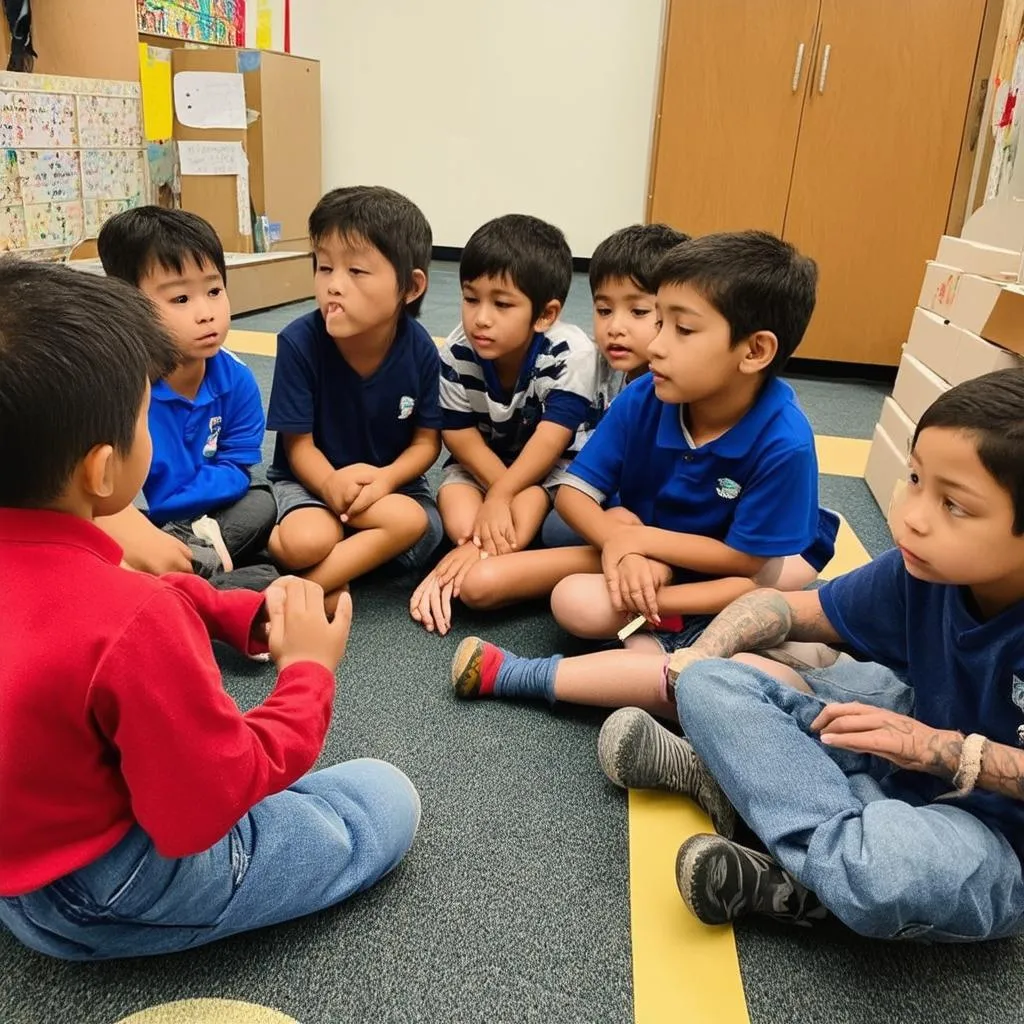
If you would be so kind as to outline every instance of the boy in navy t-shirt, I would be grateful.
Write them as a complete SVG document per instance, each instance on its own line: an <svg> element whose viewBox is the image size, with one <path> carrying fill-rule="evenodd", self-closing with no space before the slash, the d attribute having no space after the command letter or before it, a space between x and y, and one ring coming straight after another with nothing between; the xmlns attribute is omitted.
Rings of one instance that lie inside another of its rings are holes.
<svg viewBox="0 0 1024 1024"><path fill-rule="evenodd" d="M832 913L856 932L878 938L968 942L1024 932L1024 606L1024 370L990 373L949 390L924 413L913 437L907 490L889 517L897 547L816 591L788 595L764 589L726 607L694 646L673 656L674 692L685 742L635 707L616 712L603 727L599 750L603 768L619 785L666 788L696 796L712 814L721 835L695 835L680 848L676 874L683 900L703 922L720 923L753 913L803 923ZM788 640L847 645L866 661L832 653L801 672L745 652L772 649ZM731 840L738 814L769 851L754 851Z"/></svg>
<svg viewBox="0 0 1024 1024"><path fill-rule="evenodd" d="M310 215L309 226L314 253L317 310L292 322L279 336L267 426L278 433L273 462L267 476L273 481L279 517L269 547L278 563L322 585L330 608L347 582L395 558L403 568L422 568L442 537L441 521L424 475L440 452L439 359L434 341L415 319L426 290L432 240L430 225L412 201L387 188L356 186L327 192Z"/></svg>
<svg viewBox="0 0 1024 1024"><path fill-rule="evenodd" d="M818 508L818 475L813 432L790 387L777 377L804 334L815 303L816 266L789 245L762 231L708 236L677 245L660 262L654 282L661 330L647 349L652 373L632 383L616 400L568 471L555 503L561 515L600 553L603 572L568 576L554 588L551 607L560 624L575 635L596 639L612 637L638 617L651 631L628 637L629 650L604 651L576 658L521 660L473 637L463 641L452 665L452 681L458 696L538 697L609 706L640 704L668 717L674 713L663 689L663 653L693 643L713 614L766 579L785 589L808 585L832 557L839 518ZM636 519L628 524L602 510L602 503L613 494Z"/></svg>
<svg viewBox="0 0 1024 1024"><path fill-rule="evenodd" d="M102 524L122 545L127 565L157 574L172 571L194 571L220 585L264 588L279 575L264 554L277 511L268 485L251 482L251 468L261 463L265 421L261 396L253 372L223 346L231 324L224 251L212 227L194 213L148 206L119 213L105 223L98 237L98 250L106 274L136 286L148 297L179 351L180 365L153 386L148 425L153 441L153 461L143 488L144 515L133 505Z"/></svg>

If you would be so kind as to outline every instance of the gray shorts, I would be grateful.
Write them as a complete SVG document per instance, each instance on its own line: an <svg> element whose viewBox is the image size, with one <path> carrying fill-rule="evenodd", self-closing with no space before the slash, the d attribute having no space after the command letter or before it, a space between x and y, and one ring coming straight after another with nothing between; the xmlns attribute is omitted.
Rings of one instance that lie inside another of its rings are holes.
<svg viewBox="0 0 1024 1024"><path fill-rule="evenodd" d="M330 508L323 500L310 492L299 482L291 480L280 480L273 483L273 492L277 507L277 522L279 523L290 513L302 508ZM408 495L425 507L434 505L434 499L429 485L425 477L421 477L400 488L395 492Z"/></svg>
<svg viewBox="0 0 1024 1024"><path fill-rule="evenodd" d="M485 487L469 472L455 461L444 467L438 489L449 484L466 484L475 488L482 494L486 493ZM565 481L567 474L566 470L572 461L564 459L559 461L548 475L540 484L548 495L549 500L553 503L557 490Z"/></svg>
<svg viewBox="0 0 1024 1024"><path fill-rule="evenodd" d="M421 476L396 491L414 499L427 514L428 528L422 538L405 552L394 559L395 564L402 569L420 571L430 562L435 551L443 538L443 525L432 491L425 476ZM288 480L280 480L273 483L274 496L277 506L277 523L281 522L291 512L304 508L329 508L323 500L309 492L300 482Z"/></svg>

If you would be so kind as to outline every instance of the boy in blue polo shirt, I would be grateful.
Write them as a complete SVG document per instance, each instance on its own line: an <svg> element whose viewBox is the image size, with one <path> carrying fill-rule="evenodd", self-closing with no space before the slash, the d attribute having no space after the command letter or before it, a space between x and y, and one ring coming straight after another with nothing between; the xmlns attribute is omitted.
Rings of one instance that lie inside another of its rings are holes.
<svg viewBox="0 0 1024 1024"><path fill-rule="evenodd" d="M920 418L912 444L907 491L889 519L897 547L816 591L785 595L766 589L746 596L720 613L694 647L672 658L678 716L687 740L669 733L637 708L619 710L604 726L598 748L603 769L621 786L670 789L699 797L718 824L720 835L696 835L681 845L675 870L683 900L699 919L712 925L755 913L806 924L832 913L853 930L868 937L956 942L999 938L1024 932L1024 387L1024 370L990 373L945 392ZM848 645L867 661L833 653L831 666L797 672L746 653L774 648L788 640ZM753 851L730 840L737 813L768 850Z"/></svg>
<svg viewBox="0 0 1024 1024"><path fill-rule="evenodd" d="M630 638L630 651L605 651L572 659L519 659L473 637L463 641L452 666L452 681L458 696L539 697L610 706L638 704L669 716L673 712L663 688L664 656L658 652L692 644L714 612L765 580L788 588L807 584L832 557L837 520L832 513L819 513L816 457L812 430L792 391L778 376L803 335L815 304L816 266L791 246L762 231L708 236L680 244L663 259L655 275L661 330L647 350L652 373L630 385L612 405L584 450L574 461L556 500L564 519L601 553L603 574L567 577L554 589L552 607L561 624L578 635L594 638L615 636L628 622L642 616L654 634ZM602 501L614 493L639 522L627 526L602 511Z"/></svg>
<svg viewBox="0 0 1024 1024"><path fill-rule="evenodd" d="M441 399L444 441L451 454L437 495L445 530L455 546L416 589L410 601L411 617L427 625L442 593L457 594L465 575L482 559L525 549L540 532L565 466L580 447L596 391L600 357L582 329L558 320L572 281L572 254L561 230L535 217L510 213L486 223L471 236L461 256L462 322L450 335L442 352Z"/></svg>
<svg viewBox="0 0 1024 1024"><path fill-rule="evenodd" d="M331 609L348 581L394 559L404 569L422 568L442 537L441 521L424 475L439 455L441 418L438 403L440 362L434 341L415 319L425 294L432 241L430 225L414 203L388 188L357 186L327 192L309 216L309 229L314 251L317 310L294 321L280 333L267 424L278 433L271 471L279 520L269 549L279 564L322 585Z"/></svg>
<svg viewBox="0 0 1024 1024"><path fill-rule="evenodd" d="M148 425L153 442L153 461L143 489L144 516L133 506L102 524L124 547L127 565L155 572L194 571L219 585L263 588L278 576L264 555L275 517L274 499L267 485L253 485L250 470L261 463L265 422L260 392L252 371L223 346L231 323L223 249L212 227L194 213L148 206L119 213L105 223L98 237L98 251L106 274L136 286L149 298L180 354L179 367L153 386Z"/></svg>

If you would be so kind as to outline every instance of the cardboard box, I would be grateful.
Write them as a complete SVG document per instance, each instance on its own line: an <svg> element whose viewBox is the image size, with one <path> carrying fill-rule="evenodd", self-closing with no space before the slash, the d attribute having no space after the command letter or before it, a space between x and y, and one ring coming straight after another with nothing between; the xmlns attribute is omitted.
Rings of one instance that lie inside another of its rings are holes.
<svg viewBox="0 0 1024 1024"><path fill-rule="evenodd" d="M227 284L232 314L236 315L309 298L314 295L314 280L311 255L307 252L269 254L225 253L228 276ZM100 275L104 273L99 258L70 261L69 266L77 270Z"/></svg>
<svg viewBox="0 0 1024 1024"><path fill-rule="evenodd" d="M878 423L899 452L903 455L904 460L908 457L916 425L891 396L885 399Z"/></svg>
<svg viewBox="0 0 1024 1024"><path fill-rule="evenodd" d="M947 317L955 299L961 274L958 268L933 261L929 261L926 265L924 280L918 301L918 306Z"/></svg>
<svg viewBox="0 0 1024 1024"><path fill-rule="evenodd" d="M1019 367L1024 365L1020 357L956 325L929 311L919 308L915 312L905 352L912 356L952 386L959 384L991 371Z"/></svg>
<svg viewBox="0 0 1024 1024"><path fill-rule="evenodd" d="M967 331L1014 352L1024 355L1024 288L1017 285L1007 286L985 278L971 275L963 275L958 283L954 301L948 316L953 323Z"/></svg>
<svg viewBox="0 0 1024 1024"><path fill-rule="evenodd" d="M314 293L314 279L311 255L307 252L293 253L251 254L226 254L228 276L227 287L234 315L310 298Z"/></svg>
<svg viewBox="0 0 1024 1024"><path fill-rule="evenodd" d="M865 481L884 515L888 518L892 500L899 484L906 480L907 472L907 454L901 452L880 424L875 427L874 434L865 470Z"/></svg>
<svg viewBox="0 0 1024 1024"><path fill-rule="evenodd" d="M1016 281L1022 254L1018 251L1001 248L966 239L949 236L942 236L934 262L958 268L964 273L1009 282Z"/></svg>
<svg viewBox="0 0 1024 1024"><path fill-rule="evenodd" d="M920 419L926 409L941 395L949 389L949 384L928 368L912 355L904 353L900 363L892 395L895 402L902 408L909 419L916 424Z"/></svg>

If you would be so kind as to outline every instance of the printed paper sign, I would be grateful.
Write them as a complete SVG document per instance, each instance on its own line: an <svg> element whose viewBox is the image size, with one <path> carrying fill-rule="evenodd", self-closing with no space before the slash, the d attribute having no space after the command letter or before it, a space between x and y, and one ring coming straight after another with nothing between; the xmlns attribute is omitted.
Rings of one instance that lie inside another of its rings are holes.
<svg viewBox="0 0 1024 1024"><path fill-rule="evenodd" d="M174 99L175 113L180 123L188 127L204 128L247 129L247 119L243 79L242 74L221 72L180 72L174 75Z"/></svg>

